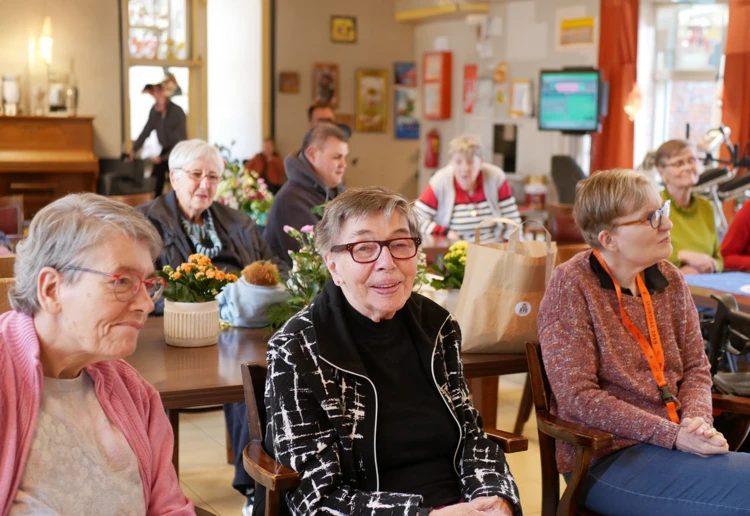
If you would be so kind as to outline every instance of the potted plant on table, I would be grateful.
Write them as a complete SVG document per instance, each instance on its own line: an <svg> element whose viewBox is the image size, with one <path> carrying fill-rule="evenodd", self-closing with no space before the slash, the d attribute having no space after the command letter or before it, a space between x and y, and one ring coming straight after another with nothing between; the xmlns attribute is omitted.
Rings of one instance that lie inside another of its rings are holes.
<svg viewBox="0 0 750 516"><path fill-rule="evenodd" d="M274 198L263 178L261 178L257 172L245 170L236 159L232 159L230 149L222 146L218 146L225 160L225 168L222 178L217 187L215 200L220 203L244 212L260 226L264 226Z"/></svg>
<svg viewBox="0 0 750 516"><path fill-rule="evenodd" d="M167 344L180 347L198 347L216 344L220 333L219 310L218 302L215 298L225 286L238 280L238 276L217 269L206 255L192 254L186 262L174 269L167 265L157 274L168 282L163 294L165 299L164 316L164 331Z"/></svg>
<svg viewBox="0 0 750 516"><path fill-rule="evenodd" d="M457 304L459 293L464 279L466 263L467 242L463 241L458 241L450 246L447 252L438 263L433 264L430 269L432 273L429 285L430 289L424 289L420 292L450 311L454 310Z"/></svg>

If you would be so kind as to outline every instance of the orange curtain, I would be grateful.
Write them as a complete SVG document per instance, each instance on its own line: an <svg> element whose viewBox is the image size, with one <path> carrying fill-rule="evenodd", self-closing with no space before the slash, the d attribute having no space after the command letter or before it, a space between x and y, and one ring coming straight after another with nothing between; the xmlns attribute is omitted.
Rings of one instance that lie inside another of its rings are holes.
<svg viewBox="0 0 750 516"><path fill-rule="evenodd" d="M636 83L636 68L639 0L600 0L599 66L604 80L609 82L609 105L608 116L603 119L601 132L592 137L591 159L590 170L593 172L615 168L633 168L634 124L628 118L624 110L627 98Z"/></svg>
<svg viewBox="0 0 750 516"><path fill-rule="evenodd" d="M740 153L743 152L745 143L750 139L750 36L747 32L750 28L750 0L730 0L727 41L725 52L726 56L724 76L722 118L724 124L732 130L731 137L733 142L740 145Z"/></svg>

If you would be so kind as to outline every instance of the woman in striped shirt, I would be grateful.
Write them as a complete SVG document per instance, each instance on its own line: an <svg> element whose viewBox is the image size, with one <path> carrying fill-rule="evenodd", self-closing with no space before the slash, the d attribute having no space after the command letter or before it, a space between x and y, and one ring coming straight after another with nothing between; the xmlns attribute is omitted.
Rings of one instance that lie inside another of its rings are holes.
<svg viewBox="0 0 750 516"><path fill-rule="evenodd" d="M521 219L512 191L503 171L498 167L483 161L479 141L475 136L463 135L452 140L449 145L451 160L449 165L437 171L431 178L427 187L415 204L421 219L421 231L423 235L435 235L446 236L451 239L473 239L476 227L482 220L492 217L506 217L520 223ZM502 241L515 228L492 224L482 228L480 237L483 242Z"/></svg>

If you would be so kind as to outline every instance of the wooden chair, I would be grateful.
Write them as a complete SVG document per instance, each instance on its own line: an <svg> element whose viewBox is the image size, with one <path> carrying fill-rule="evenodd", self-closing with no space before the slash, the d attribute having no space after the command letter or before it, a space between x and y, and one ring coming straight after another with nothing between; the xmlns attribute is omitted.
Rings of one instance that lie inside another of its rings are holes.
<svg viewBox="0 0 750 516"><path fill-rule="evenodd" d="M11 289L15 283L15 278L0 278L0 314L7 312L12 310L8 296Z"/></svg>
<svg viewBox="0 0 750 516"><path fill-rule="evenodd" d="M613 446L613 434L567 422L549 413L551 391L542 360L541 349L539 343L526 343L526 349L537 420L542 471L542 507L541 516L598 516L578 504L579 498L587 477L591 463L592 453ZM560 482L555 459L555 439L559 439L575 446L576 454L575 467L561 499L560 497ZM750 414L750 399L718 394L713 394L713 409L741 415L735 426L746 429L746 414ZM730 450L737 451L745 437L731 432L726 435Z"/></svg>
<svg viewBox="0 0 750 516"><path fill-rule="evenodd" d="M6 255L4 256L0 256L0 278L14 278L14 273L15 255Z"/></svg>
<svg viewBox="0 0 750 516"><path fill-rule="evenodd" d="M548 215L547 224L552 238L559 246L567 244L577 244L584 243L584 239L573 218L573 205L551 203L547 203L547 211Z"/></svg>
<svg viewBox="0 0 750 516"><path fill-rule="evenodd" d="M145 204L153 200L155 195L154 192L144 192L142 193L133 194L127 195L117 195L107 196L107 198L113 200L121 202L129 205L134 207L140 205Z"/></svg>
<svg viewBox="0 0 750 516"><path fill-rule="evenodd" d="M556 266L566 262L572 258L577 254L591 249L589 245L584 243L578 244L566 244L557 246L557 259Z"/></svg>
<svg viewBox="0 0 750 516"><path fill-rule="evenodd" d="M260 485L266 489L265 516L278 516L281 506L281 493L297 488L300 476L294 471L276 462L274 458L267 454L263 446L266 417L264 399L265 384L267 369L264 365L245 363L241 365L249 428L250 442L243 451L243 461L246 472ZM506 454L528 450L528 441L525 437L498 430L485 428L484 432L503 449Z"/></svg>

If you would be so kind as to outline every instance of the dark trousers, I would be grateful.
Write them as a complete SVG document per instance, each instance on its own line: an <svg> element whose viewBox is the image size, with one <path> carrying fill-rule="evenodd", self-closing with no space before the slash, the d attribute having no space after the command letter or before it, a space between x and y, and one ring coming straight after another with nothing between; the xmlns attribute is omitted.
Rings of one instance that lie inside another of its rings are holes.
<svg viewBox="0 0 750 516"><path fill-rule="evenodd" d="M155 197L159 197L162 193L164 188L166 175L169 169L168 162L166 161L162 161L158 164L153 165L152 173L151 176L156 178L155 191Z"/></svg>
<svg viewBox="0 0 750 516"><path fill-rule="evenodd" d="M232 403L223 406L227 430L228 432L234 455L235 469L235 476L232 484L234 488L244 495L246 495L248 487L255 487L255 481L245 472L243 461L243 451L246 446L250 442L248 424L246 403Z"/></svg>

